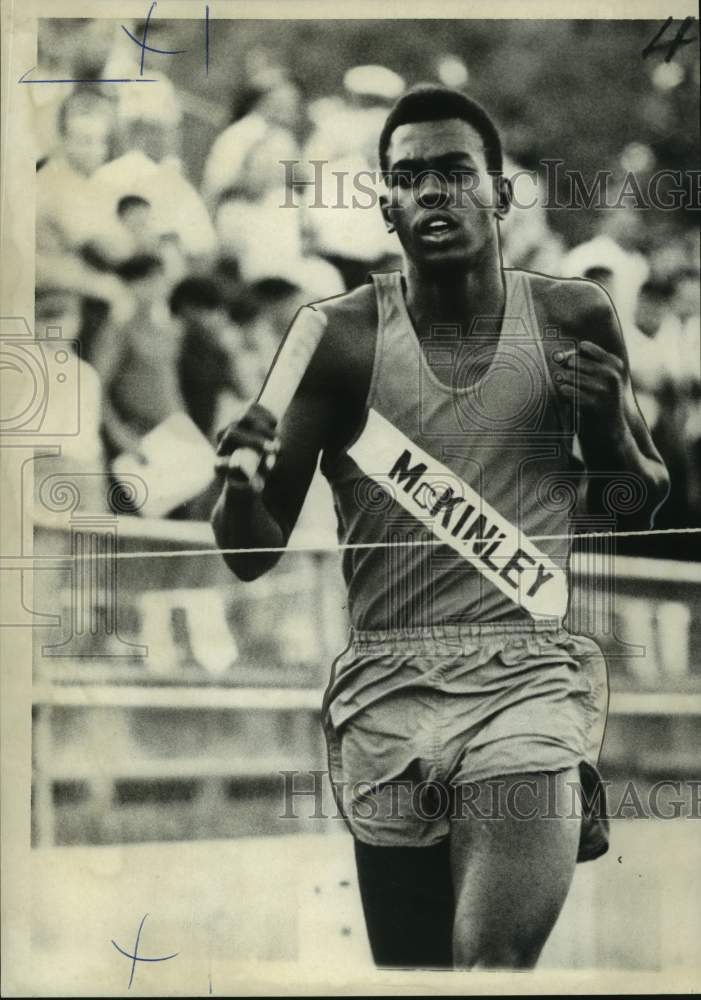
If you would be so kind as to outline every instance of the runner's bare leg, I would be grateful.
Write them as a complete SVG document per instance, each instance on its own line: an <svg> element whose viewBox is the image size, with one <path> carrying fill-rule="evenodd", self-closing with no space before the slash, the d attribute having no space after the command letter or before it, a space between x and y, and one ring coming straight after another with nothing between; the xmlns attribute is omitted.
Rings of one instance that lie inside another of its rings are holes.
<svg viewBox="0 0 701 1000"><path fill-rule="evenodd" d="M580 820L573 815L572 803L578 781L578 768L555 773L513 775L500 779L501 811L480 805L484 819L473 810L451 823L451 859L456 900L456 910L453 934L453 957L456 968L475 968L527 969L534 966L564 904L574 873L579 842ZM495 783L482 782L474 802L490 803ZM515 793L516 810L503 808L509 801L510 791ZM518 818L518 812L531 818ZM489 818L492 813L502 818Z"/></svg>

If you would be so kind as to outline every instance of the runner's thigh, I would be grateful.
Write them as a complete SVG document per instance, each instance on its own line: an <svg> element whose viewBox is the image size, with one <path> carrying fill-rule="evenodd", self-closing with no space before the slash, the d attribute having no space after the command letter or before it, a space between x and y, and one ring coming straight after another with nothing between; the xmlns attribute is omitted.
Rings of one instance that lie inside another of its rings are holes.
<svg viewBox="0 0 701 1000"><path fill-rule="evenodd" d="M577 768L557 772L514 775L480 782L470 789L470 809L454 810L450 833L451 861L456 902L453 942L455 965L460 967L527 968L534 965L564 903L575 870L580 828L578 809L573 808L578 780Z"/></svg>

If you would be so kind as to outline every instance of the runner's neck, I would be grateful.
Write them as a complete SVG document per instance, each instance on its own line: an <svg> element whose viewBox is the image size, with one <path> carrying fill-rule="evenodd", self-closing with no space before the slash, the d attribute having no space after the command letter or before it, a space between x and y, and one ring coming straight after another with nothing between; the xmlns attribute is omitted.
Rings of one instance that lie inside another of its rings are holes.
<svg viewBox="0 0 701 1000"><path fill-rule="evenodd" d="M458 326L461 336L468 336L475 318L493 317L494 323L494 333L498 334L502 321L506 297L505 280L499 258L459 272L451 270L430 273L420 272L409 262L402 281L402 285L408 311L420 340L431 336L432 329L437 325ZM485 324L480 324L481 331L486 332Z"/></svg>

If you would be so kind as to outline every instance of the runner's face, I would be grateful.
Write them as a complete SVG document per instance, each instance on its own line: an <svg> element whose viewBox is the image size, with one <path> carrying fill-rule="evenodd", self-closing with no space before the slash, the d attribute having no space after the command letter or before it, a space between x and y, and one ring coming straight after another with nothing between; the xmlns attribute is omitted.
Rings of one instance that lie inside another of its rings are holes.
<svg viewBox="0 0 701 1000"><path fill-rule="evenodd" d="M390 188L384 209L385 218L395 229L406 254L417 265L437 266L467 262L493 240L496 226L493 181L488 173L482 137L472 126L459 119L404 124L393 131L388 149L389 181Z"/></svg>

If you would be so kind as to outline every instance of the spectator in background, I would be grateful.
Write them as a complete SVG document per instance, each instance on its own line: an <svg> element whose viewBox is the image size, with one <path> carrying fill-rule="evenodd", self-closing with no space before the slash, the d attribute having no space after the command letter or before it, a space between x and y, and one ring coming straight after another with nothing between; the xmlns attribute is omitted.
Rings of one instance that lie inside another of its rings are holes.
<svg viewBox="0 0 701 1000"><path fill-rule="evenodd" d="M167 78L161 76L153 87L122 87L117 120L123 154L100 166L94 177L109 191L106 201L110 211L116 215L119 203L126 197L140 197L151 206L150 224L159 237L165 234L176 234L189 267L209 263L217 250L216 235L204 203L197 190L184 175L178 154L179 146L178 136L182 112L175 88Z"/></svg>
<svg viewBox="0 0 701 1000"><path fill-rule="evenodd" d="M559 273L564 250L563 239L550 228L543 205L546 195L542 179L523 172L519 165L508 157L504 157L504 174L513 180L514 199L511 208L502 226L502 253L505 266L521 268L555 275Z"/></svg>
<svg viewBox="0 0 701 1000"><path fill-rule="evenodd" d="M309 187L295 195L295 203L303 203L304 225L308 252L320 255L340 271L347 289L363 284L370 270L385 270L399 266L401 256L398 240L387 232L376 203L371 205L369 195L356 192L355 179L360 178L363 186L372 187L371 178L378 180L377 143L388 109L405 88L404 80L389 68L379 65L364 65L350 68L344 76L344 98L335 100L323 99L317 103L314 112L316 127L305 148L302 162L295 172L309 180L315 180L313 161L322 161L320 199L315 188ZM344 179L339 200L338 175ZM376 194L380 184L374 184Z"/></svg>
<svg viewBox="0 0 701 1000"><path fill-rule="evenodd" d="M171 312L183 325L178 364L179 387L188 413L203 434L213 441L216 430L233 419L241 406L254 395L256 389L245 382L238 370L241 357L244 352L242 332L232 324L226 309L224 297L218 285L211 279L204 277L187 277L174 288L169 301Z"/></svg>
<svg viewBox="0 0 701 1000"><path fill-rule="evenodd" d="M283 78L271 83L269 89L253 95L249 112L230 126L215 141L204 169L203 194L212 209L221 252L238 260L245 279L249 258L274 246L277 253L284 253L292 259L303 254L300 212L291 207L287 209L280 208L288 201L287 174L282 160L299 160L300 154L296 126L302 114L301 95L293 81Z"/></svg>
<svg viewBox="0 0 701 1000"><path fill-rule="evenodd" d="M105 431L110 457L125 453L140 457L142 437L172 414L185 409L177 379L177 367L179 328L170 315L167 304L162 261L156 256L143 254L132 257L118 269L118 273L131 292L135 305L133 316L117 335L103 336L95 353L95 363L102 380L104 395Z"/></svg>
<svg viewBox="0 0 701 1000"><path fill-rule="evenodd" d="M682 325L683 340L682 353L686 360L687 372L687 409L684 431L690 470L689 499L694 524L701 524L701 320L699 300L699 276L697 268L687 267L678 274L673 306Z"/></svg>
<svg viewBox="0 0 701 1000"><path fill-rule="evenodd" d="M641 286L636 307L635 319L638 329L649 339L655 338L670 312L671 308L671 302L674 289L673 283L669 279L651 277Z"/></svg>
<svg viewBox="0 0 701 1000"><path fill-rule="evenodd" d="M631 377L639 405L654 437L660 415L663 398L667 398L670 378L668 359L659 333L671 311L672 283L664 279L651 278L643 284L640 290L635 315L635 323L627 329L626 344L630 361ZM666 418L663 414L663 423Z"/></svg>
<svg viewBox="0 0 701 1000"><path fill-rule="evenodd" d="M153 215L151 203L145 198L140 195L129 194L122 197L117 204L117 215L123 225L131 235L136 253L156 253L159 245L159 237L153 223Z"/></svg>
<svg viewBox="0 0 701 1000"><path fill-rule="evenodd" d="M595 281L607 290L612 297L615 290L615 284L613 271L609 267L601 266L593 266L585 269L582 276L589 280Z"/></svg>
<svg viewBox="0 0 701 1000"><path fill-rule="evenodd" d="M115 262L125 257L130 249L130 242L111 210L109 194L97 175L100 168L113 154L116 128L116 112L114 102L96 87L87 86L74 89L64 100L58 115L59 147L37 174L36 236L38 253L77 253L87 244L91 244L108 260Z"/></svg>
<svg viewBox="0 0 701 1000"><path fill-rule="evenodd" d="M269 74L247 93L245 103L237 102L237 117L215 140L205 163L202 184L202 193L208 205L213 209L225 191L236 191L241 198L250 201L260 201L270 191L284 185L284 171L280 161L298 159L300 150L297 135L303 115L302 95L295 83L280 70L278 73Z"/></svg>
<svg viewBox="0 0 701 1000"><path fill-rule="evenodd" d="M228 259L237 261L241 277L245 281L249 281L255 267L254 261L273 248L276 257L284 256L291 262L304 255L300 212L293 207L286 210L279 207L284 203L285 194L279 190L270 192L260 201L244 196L240 188L232 188L222 194L215 212L215 225L221 253ZM256 156L266 156L262 148ZM251 170L256 170L255 165L251 165Z"/></svg>
<svg viewBox="0 0 701 1000"><path fill-rule="evenodd" d="M85 81L96 80L107 75L104 69L115 41L122 32L114 20L105 18L60 18L41 17L37 34L38 63L35 77L59 81L49 86L34 86L23 88L33 105L37 160L41 163L60 153L59 118L64 101L71 92L84 87L70 82L74 80ZM117 102L119 94L111 94L112 99Z"/></svg>
<svg viewBox="0 0 701 1000"><path fill-rule="evenodd" d="M224 255L217 260L212 273L223 295L227 312L232 322L240 328L251 322L258 310L258 304L252 293L249 285L243 280L239 263L236 257Z"/></svg>
<svg viewBox="0 0 701 1000"><path fill-rule="evenodd" d="M165 280L168 289L172 290L186 275L188 271L188 262L178 233L173 231L166 231L158 234L158 255L163 263Z"/></svg>
<svg viewBox="0 0 701 1000"><path fill-rule="evenodd" d="M677 321L672 309L670 289L656 279L648 281L649 263L636 249L625 249L609 235L601 234L573 248L562 261L563 276L581 276L596 280L606 288L618 313L631 367L631 374L639 405L670 475L670 492L655 516L655 528L676 527L688 524L689 515L688 500L689 469L684 438L684 409L674 385L674 355L679 351L675 344L675 335L670 329ZM672 558L683 558L689 544L681 537L665 539L665 553ZM626 552L643 555L648 554L649 539L628 539ZM610 230L636 232L637 223L629 225L630 215L619 223L607 225ZM626 246L633 247L632 239L627 239Z"/></svg>
<svg viewBox="0 0 701 1000"><path fill-rule="evenodd" d="M672 365L672 377L679 390L688 394L698 385L701 378L699 368L701 352L700 337L701 322L699 300L700 291L698 269L686 266L679 269L673 277L674 291L671 304L673 317L668 316L661 330L661 337L665 350L669 352Z"/></svg>
<svg viewBox="0 0 701 1000"><path fill-rule="evenodd" d="M152 209L152 223L159 236L168 233L176 234L183 252L191 265L209 261L216 251L217 242L215 232L204 204L195 188L181 173L178 163L171 161L156 163L140 149L133 150L103 166L98 172L97 178L108 187L110 208L115 213L120 200L127 195L138 196L148 202Z"/></svg>
<svg viewBox="0 0 701 1000"><path fill-rule="evenodd" d="M78 434L66 436L61 445L61 458L66 467L99 473L105 468L104 451L100 435L102 417L100 379L93 366L78 355L77 359L79 392ZM60 328L61 338L69 349L79 346L82 324L81 300L79 295L66 289L44 289L36 296L35 319L37 331L42 335L48 326ZM76 399L69 399L68 403L72 408ZM56 429L60 429L61 421L58 417Z"/></svg>
<svg viewBox="0 0 701 1000"><path fill-rule="evenodd" d="M113 154L116 137L115 131L116 123L114 102L103 91L90 86L75 89L61 106L58 118L58 127L61 138L61 150L55 158L56 162L63 162L80 176L89 177Z"/></svg>
<svg viewBox="0 0 701 1000"><path fill-rule="evenodd" d="M701 526L701 392L697 385L689 402L689 408L684 428L689 471L689 478L687 486L687 496L690 519L690 524L694 526Z"/></svg>
<svg viewBox="0 0 701 1000"><path fill-rule="evenodd" d="M651 425L655 442L669 470L671 483L670 491L656 518L656 528L682 527L698 522L699 477L693 460L698 453L700 436L698 401L700 381L698 295L698 272L682 266L670 279L656 279L645 283L641 289L636 316L638 339L629 345L633 378L654 394L657 410L656 421ZM666 551L671 558L688 557L688 543L684 538L666 539ZM638 394L642 407L646 397Z"/></svg>
<svg viewBox="0 0 701 1000"><path fill-rule="evenodd" d="M127 322L133 311L132 295L113 271L133 250L133 239L111 209L110 194L97 177L100 167L113 154L116 125L115 101L95 86L81 86L73 89L62 102L58 114L59 146L37 175L36 236L36 278L37 302L45 292L57 302L56 296L63 293L65 301L77 299L82 319L80 330L83 357L92 360L93 339L98 327L106 324L113 327Z"/></svg>
<svg viewBox="0 0 701 1000"><path fill-rule="evenodd" d="M213 480L213 452L207 440L187 414L179 383L178 367L181 335L180 325L170 314L163 263L154 255L136 255L119 268L119 275L132 291L136 305L133 318L121 328L118 336L102 336L94 359L101 378L104 396L104 429L115 477L137 475L146 483L147 499L140 511L145 516L162 516L173 513L205 490Z"/></svg>
<svg viewBox="0 0 701 1000"><path fill-rule="evenodd" d="M255 314L245 328L247 348L251 352L246 361L248 382L254 386L254 396L259 391L280 345L295 314L305 304L342 293L345 287L341 275L331 264L319 258L303 257L292 260L284 256L269 253L255 260L250 273L250 291L255 304Z"/></svg>
<svg viewBox="0 0 701 1000"><path fill-rule="evenodd" d="M609 235L601 234L578 245L569 251L562 260L561 273L562 277L574 277L583 276L594 268L604 269L610 273L606 286L617 312L625 336L626 330L633 322L639 290L649 273L649 264L638 251L625 249Z"/></svg>

